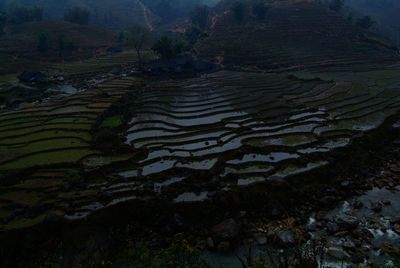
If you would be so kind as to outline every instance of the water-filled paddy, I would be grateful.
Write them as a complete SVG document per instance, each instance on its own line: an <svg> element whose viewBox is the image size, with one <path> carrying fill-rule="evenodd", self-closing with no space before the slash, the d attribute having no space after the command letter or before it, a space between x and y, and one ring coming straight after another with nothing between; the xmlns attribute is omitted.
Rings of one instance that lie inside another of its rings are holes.
<svg viewBox="0 0 400 268"><path fill-rule="evenodd" d="M42 106L36 110L18 111L0 115L0 148L9 155L0 162L0 169L5 170L41 166L50 167L49 176L38 175L35 179L47 179L52 182L54 192L62 187L69 189L66 183L79 177L79 173L66 171L55 174L49 165L75 165L86 172L93 172L86 188L69 190L55 195L59 198L73 198L75 208L66 212L61 204L57 208L65 218L73 220L84 218L92 212L124 202L155 197L169 200L174 203L199 202L210 200L220 193L232 190L237 191L257 183L266 187L271 183L329 165L326 154L347 146L361 133L378 127L399 108L398 102L400 94L396 89L397 79L373 82L376 76L365 73L360 75L365 83L355 85L349 76L335 74L324 81L295 79L284 74L243 73L228 71L221 71L200 77L163 81L147 81L143 88L132 87L132 99L124 98L128 103L120 113L108 115L98 120L99 114L125 92L121 89L131 86L133 81L106 82L101 85L102 90L106 90L110 97L99 97L97 91L88 90ZM106 153L92 147L96 132L111 127L121 138L121 145L125 146L123 153ZM25 182L23 187L37 187ZM34 202L44 202L45 198Z"/></svg>

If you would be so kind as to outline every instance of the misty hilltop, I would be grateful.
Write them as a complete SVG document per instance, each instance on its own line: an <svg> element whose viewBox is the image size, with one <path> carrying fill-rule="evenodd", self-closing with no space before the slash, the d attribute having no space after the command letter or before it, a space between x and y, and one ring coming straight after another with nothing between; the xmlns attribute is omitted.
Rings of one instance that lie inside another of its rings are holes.
<svg viewBox="0 0 400 268"><path fill-rule="evenodd" d="M90 13L89 23L113 29L118 29L137 24L147 26L167 20L167 21L174 20L180 17L188 16L194 7L201 4L215 4L218 0L173 0L169 1L161 0L71 0L0 0L0 8L10 9L22 6L32 7L37 6L43 8L43 17L50 20L63 19L65 11L75 7L86 8Z"/></svg>

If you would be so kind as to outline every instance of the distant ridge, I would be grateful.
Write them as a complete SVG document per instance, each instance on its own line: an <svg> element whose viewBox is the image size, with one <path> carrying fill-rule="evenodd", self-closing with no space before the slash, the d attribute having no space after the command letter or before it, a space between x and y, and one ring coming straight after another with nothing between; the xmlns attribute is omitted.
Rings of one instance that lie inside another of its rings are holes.
<svg viewBox="0 0 400 268"><path fill-rule="evenodd" d="M374 35L359 28L350 23L340 15L319 4L303 2L293 4L288 1L279 1L270 8L264 20L258 20L250 15L244 22L236 22L230 8L232 0L225 0L215 7L212 26L208 37L196 50L201 56L214 58L218 62L226 66L244 69L267 70L308 68L326 66L347 66L356 64L389 62L398 60L399 56L391 43L381 37Z"/></svg>

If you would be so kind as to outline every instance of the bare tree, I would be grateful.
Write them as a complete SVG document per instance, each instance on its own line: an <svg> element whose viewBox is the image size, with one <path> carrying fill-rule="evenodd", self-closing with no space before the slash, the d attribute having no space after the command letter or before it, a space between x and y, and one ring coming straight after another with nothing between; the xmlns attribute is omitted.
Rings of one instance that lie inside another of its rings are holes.
<svg viewBox="0 0 400 268"><path fill-rule="evenodd" d="M133 47L136 51L138 59L139 68L141 69L143 66L143 64L142 51L144 47L149 40L149 30L142 26L136 25L134 26L129 28L127 32L126 40L126 44L129 46Z"/></svg>

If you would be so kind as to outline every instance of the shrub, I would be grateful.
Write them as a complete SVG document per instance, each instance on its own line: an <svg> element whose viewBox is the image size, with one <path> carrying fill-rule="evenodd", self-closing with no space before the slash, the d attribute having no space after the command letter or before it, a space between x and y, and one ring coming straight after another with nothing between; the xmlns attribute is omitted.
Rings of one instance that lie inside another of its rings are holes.
<svg viewBox="0 0 400 268"><path fill-rule="evenodd" d="M362 28L367 29L368 29L373 26L374 22L375 23L372 19L371 16L365 16L357 20L357 25Z"/></svg>
<svg viewBox="0 0 400 268"><path fill-rule="evenodd" d="M191 18L192 24L196 26L202 30L206 29L209 25L209 8L205 5L200 5L195 8L191 15Z"/></svg>
<svg viewBox="0 0 400 268"><path fill-rule="evenodd" d="M253 4L252 11L254 15L255 15L257 19L261 20L265 19L266 14L269 8L265 3L263 0L258 0Z"/></svg>
<svg viewBox="0 0 400 268"><path fill-rule="evenodd" d="M4 32L3 29L6 25L7 21L7 14L2 12L0 12L0 34L1 36Z"/></svg>
<svg viewBox="0 0 400 268"><path fill-rule="evenodd" d="M23 7L17 7L10 10L8 14L8 23L13 24L19 24L27 22L36 21L41 21L43 17L43 9L40 7L34 6L36 7L31 8Z"/></svg>
<svg viewBox="0 0 400 268"><path fill-rule="evenodd" d="M173 40L166 36L163 36L153 45L152 50L154 51L162 57L160 58L166 59L170 59L177 56L181 54L186 50L187 44L182 40L177 40L173 41Z"/></svg>
<svg viewBox="0 0 400 268"><path fill-rule="evenodd" d="M238 0L232 5L231 10L232 11L235 18L238 22L242 22L244 19L247 12L247 8L245 3L243 2L244 1Z"/></svg>
<svg viewBox="0 0 400 268"><path fill-rule="evenodd" d="M90 16L90 13L88 9L86 8L76 7L75 7L68 9L64 14L64 20L73 23L84 25L88 25Z"/></svg>
<svg viewBox="0 0 400 268"><path fill-rule="evenodd" d="M47 51L49 47L48 46L48 35L46 33L42 33L39 35L38 50L42 52L43 52Z"/></svg>
<svg viewBox="0 0 400 268"><path fill-rule="evenodd" d="M332 10L336 11L337 12L341 11L344 5L345 1L346 0L331 0L329 4L329 8Z"/></svg>

